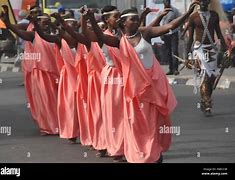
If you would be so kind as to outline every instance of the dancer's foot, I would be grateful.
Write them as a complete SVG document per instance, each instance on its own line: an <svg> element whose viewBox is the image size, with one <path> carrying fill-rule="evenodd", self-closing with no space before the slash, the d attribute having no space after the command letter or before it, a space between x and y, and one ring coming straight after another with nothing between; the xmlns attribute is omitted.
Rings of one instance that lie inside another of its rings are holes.
<svg viewBox="0 0 235 180"><path fill-rule="evenodd" d="M211 117L212 115L211 109L209 108L207 108L204 113L205 117Z"/></svg>
<svg viewBox="0 0 235 180"><path fill-rule="evenodd" d="M89 149L90 151L94 151L96 149L91 145L90 144Z"/></svg>
<svg viewBox="0 0 235 180"><path fill-rule="evenodd" d="M40 131L40 135L43 136L47 136L49 134L43 131Z"/></svg>
<svg viewBox="0 0 235 180"><path fill-rule="evenodd" d="M163 155L161 153L160 156L158 160L157 159L156 163L163 163Z"/></svg>
<svg viewBox="0 0 235 180"><path fill-rule="evenodd" d="M76 137L74 138L70 138L68 139L70 144L76 144L77 137L76 139Z"/></svg>
<svg viewBox="0 0 235 180"><path fill-rule="evenodd" d="M115 156L113 160L114 163L125 162L127 162L125 158L123 157L125 156Z"/></svg>
<svg viewBox="0 0 235 180"><path fill-rule="evenodd" d="M107 150L99 150L97 154L96 155L97 158L101 157L105 157Z"/></svg>

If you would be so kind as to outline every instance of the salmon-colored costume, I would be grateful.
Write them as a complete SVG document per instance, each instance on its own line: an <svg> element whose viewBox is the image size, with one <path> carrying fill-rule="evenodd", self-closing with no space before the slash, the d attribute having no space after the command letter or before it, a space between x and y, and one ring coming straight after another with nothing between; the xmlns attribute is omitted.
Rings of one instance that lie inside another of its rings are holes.
<svg viewBox="0 0 235 180"><path fill-rule="evenodd" d="M75 64L78 73L77 84L78 84L77 89L77 109L79 125L80 136L80 140L81 144L87 146L92 145L92 143L89 128L87 104L88 83L87 66L87 50L85 45L79 44L77 48L77 52L75 60L76 64L76 66Z"/></svg>
<svg viewBox="0 0 235 180"><path fill-rule="evenodd" d="M106 145L105 140L103 123L101 109L100 95L101 91L101 72L104 66L104 57L102 52L97 42L93 42L92 41L90 50L88 54L87 61L88 83L88 94L87 98L88 106L88 117L89 127L88 127L92 142L92 146L97 150L101 150L106 149Z"/></svg>
<svg viewBox="0 0 235 180"><path fill-rule="evenodd" d="M26 52L30 52L34 54L33 59L30 60L26 59L23 62L23 67L25 76L26 92L29 102L33 118L34 118L40 129L40 133L53 134L59 134L58 127L57 108L57 104L58 82L59 76L54 50L54 45L45 41L35 32L35 37L33 46L28 41L26 44Z"/></svg>
<svg viewBox="0 0 235 180"><path fill-rule="evenodd" d="M105 56L106 64L102 71L101 76L102 83L101 86L101 95L102 115L104 126L105 135L105 139L107 147L107 150L110 156L117 156L124 155L124 106L123 83L123 79L121 70L120 57L120 52L118 48L114 48L103 44L103 52ZM112 35L108 30L104 33Z"/></svg>
<svg viewBox="0 0 235 180"><path fill-rule="evenodd" d="M33 119L36 120L36 111L35 106L33 102L33 98L32 85L32 77L31 77L34 65L34 62L35 60L33 56L30 56L26 58L26 55L23 59L22 63L22 67L24 75L24 81L26 96L28 104L28 108L30 109ZM31 43L33 42L25 41L24 54L34 54L34 45ZM29 24L27 31L32 31L33 27L33 24Z"/></svg>
<svg viewBox="0 0 235 180"><path fill-rule="evenodd" d="M33 91L32 86L33 86L32 75L34 59L32 57L28 58L24 58L22 62L22 67L24 75L24 82L26 95L28 104L28 108L30 109L33 119L36 120L37 114L36 116L36 111L35 106L33 100L33 93L32 89ZM26 54L30 54L34 53L34 48L32 43L28 41L25 42L24 53Z"/></svg>
<svg viewBox="0 0 235 180"><path fill-rule="evenodd" d="M61 44L61 48L59 51L58 46L56 46L57 56L58 54L57 58L58 64L60 60L61 62L61 55L62 57L62 63L64 63L60 71L60 77L58 95L58 108L57 106L58 113L59 129L61 138L68 138L66 139L79 137L79 127L77 111L76 95L77 85L77 73L75 65L75 62L76 48L74 52L72 50L64 39L62 39Z"/></svg>
<svg viewBox="0 0 235 180"><path fill-rule="evenodd" d="M160 154L168 149L171 143L171 134L160 133L160 127L171 127L170 114L175 108L177 103L171 88L165 75L158 62L155 58L153 52L150 52L150 59L152 62L151 68L146 69L142 63L141 54L137 54L137 52L124 36L121 40L120 45L120 51L123 55L121 63L122 63L122 69L124 80L124 92L126 100L126 116L124 125L125 129L124 138L124 150L125 156L128 162L137 163L154 163L160 158ZM142 38L140 42L146 44L147 42ZM152 50L150 46L147 51Z"/></svg>

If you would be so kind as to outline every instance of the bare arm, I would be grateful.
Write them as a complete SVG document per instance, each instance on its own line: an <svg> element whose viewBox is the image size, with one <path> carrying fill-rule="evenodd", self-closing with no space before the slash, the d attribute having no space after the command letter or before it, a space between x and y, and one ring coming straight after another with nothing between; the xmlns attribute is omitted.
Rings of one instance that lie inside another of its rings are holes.
<svg viewBox="0 0 235 180"><path fill-rule="evenodd" d="M80 20L81 24L82 32L85 36L86 37L91 41L89 42L98 42L98 39L94 31L89 30L87 24L88 16L83 14L87 11L87 10L83 8L81 11L82 16L81 17L81 22Z"/></svg>
<svg viewBox="0 0 235 180"><path fill-rule="evenodd" d="M141 13L140 18L140 27L144 27L146 23L145 20L146 20L146 16L151 12L151 9L149 8L145 8L143 12Z"/></svg>
<svg viewBox="0 0 235 180"><path fill-rule="evenodd" d="M171 10L172 12L172 9L170 8L165 8L163 12L148 26L154 27L155 26L159 26L161 21L162 21L162 18L167 15Z"/></svg>
<svg viewBox="0 0 235 180"><path fill-rule="evenodd" d="M149 27L146 33L148 34L146 36L151 39L152 38L157 37L163 35L167 33L171 30L173 30L177 28L179 26L184 23L184 22L190 15L193 11L196 5L197 7L198 3L197 1L193 3L192 3L188 11L183 15L167 24L164 25L160 27Z"/></svg>
<svg viewBox="0 0 235 180"><path fill-rule="evenodd" d="M80 43L83 44L87 46L89 43L86 37L82 34L78 32L77 32L65 22L63 24L64 29L74 38Z"/></svg>
<svg viewBox="0 0 235 180"><path fill-rule="evenodd" d="M162 21L162 18L168 14L171 10L171 8L168 8L164 9L164 11L155 19L146 27L144 26L142 27L141 25L139 28L140 31L144 31L149 27L154 27L159 26L161 21Z"/></svg>
<svg viewBox="0 0 235 180"><path fill-rule="evenodd" d="M40 37L46 41L51 43L55 43L61 47L61 38L59 36L55 35L48 34L44 32L43 31L39 25L35 20L34 23L33 21L36 30Z"/></svg>
<svg viewBox="0 0 235 180"><path fill-rule="evenodd" d="M14 25L15 26L19 29L24 30L26 31L29 25L29 23L23 23Z"/></svg>
<svg viewBox="0 0 235 180"><path fill-rule="evenodd" d="M22 30L18 28L14 25L11 24L9 18L9 11L8 6L4 5L2 7L4 11L3 13L2 11L1 17L2 21L6 24L7 28L9 28L11 30L17 35L24 40L33 42L35 36L34 32L28 32L24 30Z"/></svg>
<svg viewBox="0 0 235 180"><path fill-rule="evenodd" d="M219 17L217 13L215 13L216 18L215 29L218 39L220 39L221 44L222 48L222 52L223 50L225 52L228 48L225 41L222 33L220 28L219 21Z"/></svg>
<svg viewBox="0 0 235 180"><path fill-rule="evenodd" d="M30 41L33 42L35 35L36 34L32 31L28 31L22 30L18 28L16 27L18 26L13 25L9 22L5 22L5 23L7 27L8 28L12 31L18 36L24 40L26 41Z"/></svg>
<svg viewBox="0 0 235 180"><path fill-rule="evenodd" d="M78 42L82 44L88 45L86 44L88 44L87 39L84 37L85 36L77 32L71 27L69 26L67 22L65 22L63 18L57 13L53 13L51 16L55 18L57 20L57 24L62 24L62 25L65 31L69 34L62 33L63 36L60 38L64 38L66 41L66 39L70 41L71 40L68 35L68 34L76 40ZM70 43L74 44L73 42Z"/></svg>
<svg viewBox="0 0 235 180"><path fill-rule="evenodd" d="M188 52L189 54L192 50L192 47L194 35L194 30L195 28L193 23L191 19L189 22L188 29L189 35L189 39L187 45L187 52L186 50L188 56Z"/></svg>
<svg viewBox="0 0 235 180"><path fill-rule="evenodd" d="M57 21L57 25L54 23L51 23L51 25L54 30L58 30L59 34L58 33L58 38L60 38L60 40L64 39L71 48L76 47L77 47L78 42L61 27L57 26L58 25L60 25L59 21L58 23ZM62 44L60 41L60 45L59 43L58 45L60 48Z"/></svg>
<svg viewBox="0 0 235 180"><path fill-rule="evenodd" d="M108 35L103 33L103 32L99 26L98 25L95 19L94 15L95 14L88 11L87 14L88 15L93 28L97 36L100 40L103 43L109 45L107 46L115 47L119 47L120 40L117 37Z"/></svg>

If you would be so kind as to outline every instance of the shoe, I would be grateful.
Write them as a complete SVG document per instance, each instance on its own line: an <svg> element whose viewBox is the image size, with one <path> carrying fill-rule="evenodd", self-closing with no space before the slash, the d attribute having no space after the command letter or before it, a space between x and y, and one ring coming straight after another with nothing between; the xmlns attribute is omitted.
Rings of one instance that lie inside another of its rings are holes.
<svg viewBox="0 0 235 180"><path fill-rule="evenodd" d="M209 108L207 108L204 112L205 117L211 117L212 116L211 109Z"/></svg>
<svg viewBox="0 0 235 180"><path fill-rule="evenodd" d="M175 71L174 72L175 77L176 76L180 74L181 73L177 70Z"/></svg>
<svg viewBox="0 0 235 180"><path fill-rule="evenodd" d="M163 155L161 153L160 156L158 160L157 159L156 163L163 163Z"/></svg>
<svg viewBox="0 0 235 180"><path fill-rule="evenodd" d="M171 71L170 71L165 74L167 75L173 75L175 74Z"/></svg>
<svg viewBox="0 0 235 180"><path fill-rule="evenodd" d="M97 158L105 157L107 150L99 150L97 154L96 155Z"/></svg>
<svg viewBox="0 0 235 180"><path fill-rule="evenodd" d="M125 156L115 156L113 160L114 163L125 162L127 162L126 159L122 158Z"/></svg>
<svg viewBox="0 0 235 180"><path fill-rule="evenodd" d="M95 150L95 149L91 144L89 147L89 151L91 151Z"/></svg>
<svg viewBox="0 0 235 180"><path fill-rule="evenodd" d="M74 138L70 138L68 139L70 144L76 144L77 137L76 139L76 137Z"/></svg>
<svg viewBox="0 0 235 180"><path fill-rule="evenodd" d="M43 136L47 136L49 134L43 131L40 131L40 135Z"/></svg>

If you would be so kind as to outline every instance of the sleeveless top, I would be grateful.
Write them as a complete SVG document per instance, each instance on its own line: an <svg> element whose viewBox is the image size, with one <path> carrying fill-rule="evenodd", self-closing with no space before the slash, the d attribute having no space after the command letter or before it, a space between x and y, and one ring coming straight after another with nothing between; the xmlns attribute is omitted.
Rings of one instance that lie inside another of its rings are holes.
<svg viewBox="0 0 235 180"><path fill-rule="evenodd" d="M134 48L140 59L145 69L151 69L153 65L154 55L151 44L148 43L142 36L141 34L141 39L137 46L134 47Z"/></svg>
<svg viewBox="0 0 235 180"><path fill-rule="evenodd" d="M106 64L111 67L115 67L114 63L113 62L108 53L108 50L106 45L104 44L102 48L102 49L105 59Z"/></svg>
<svg viewBox="0 0 235 180"><path fill-rule="evenodd" d="M74 58L76 57L77 49L76 48L72 48L71 50Z"/></svg>

